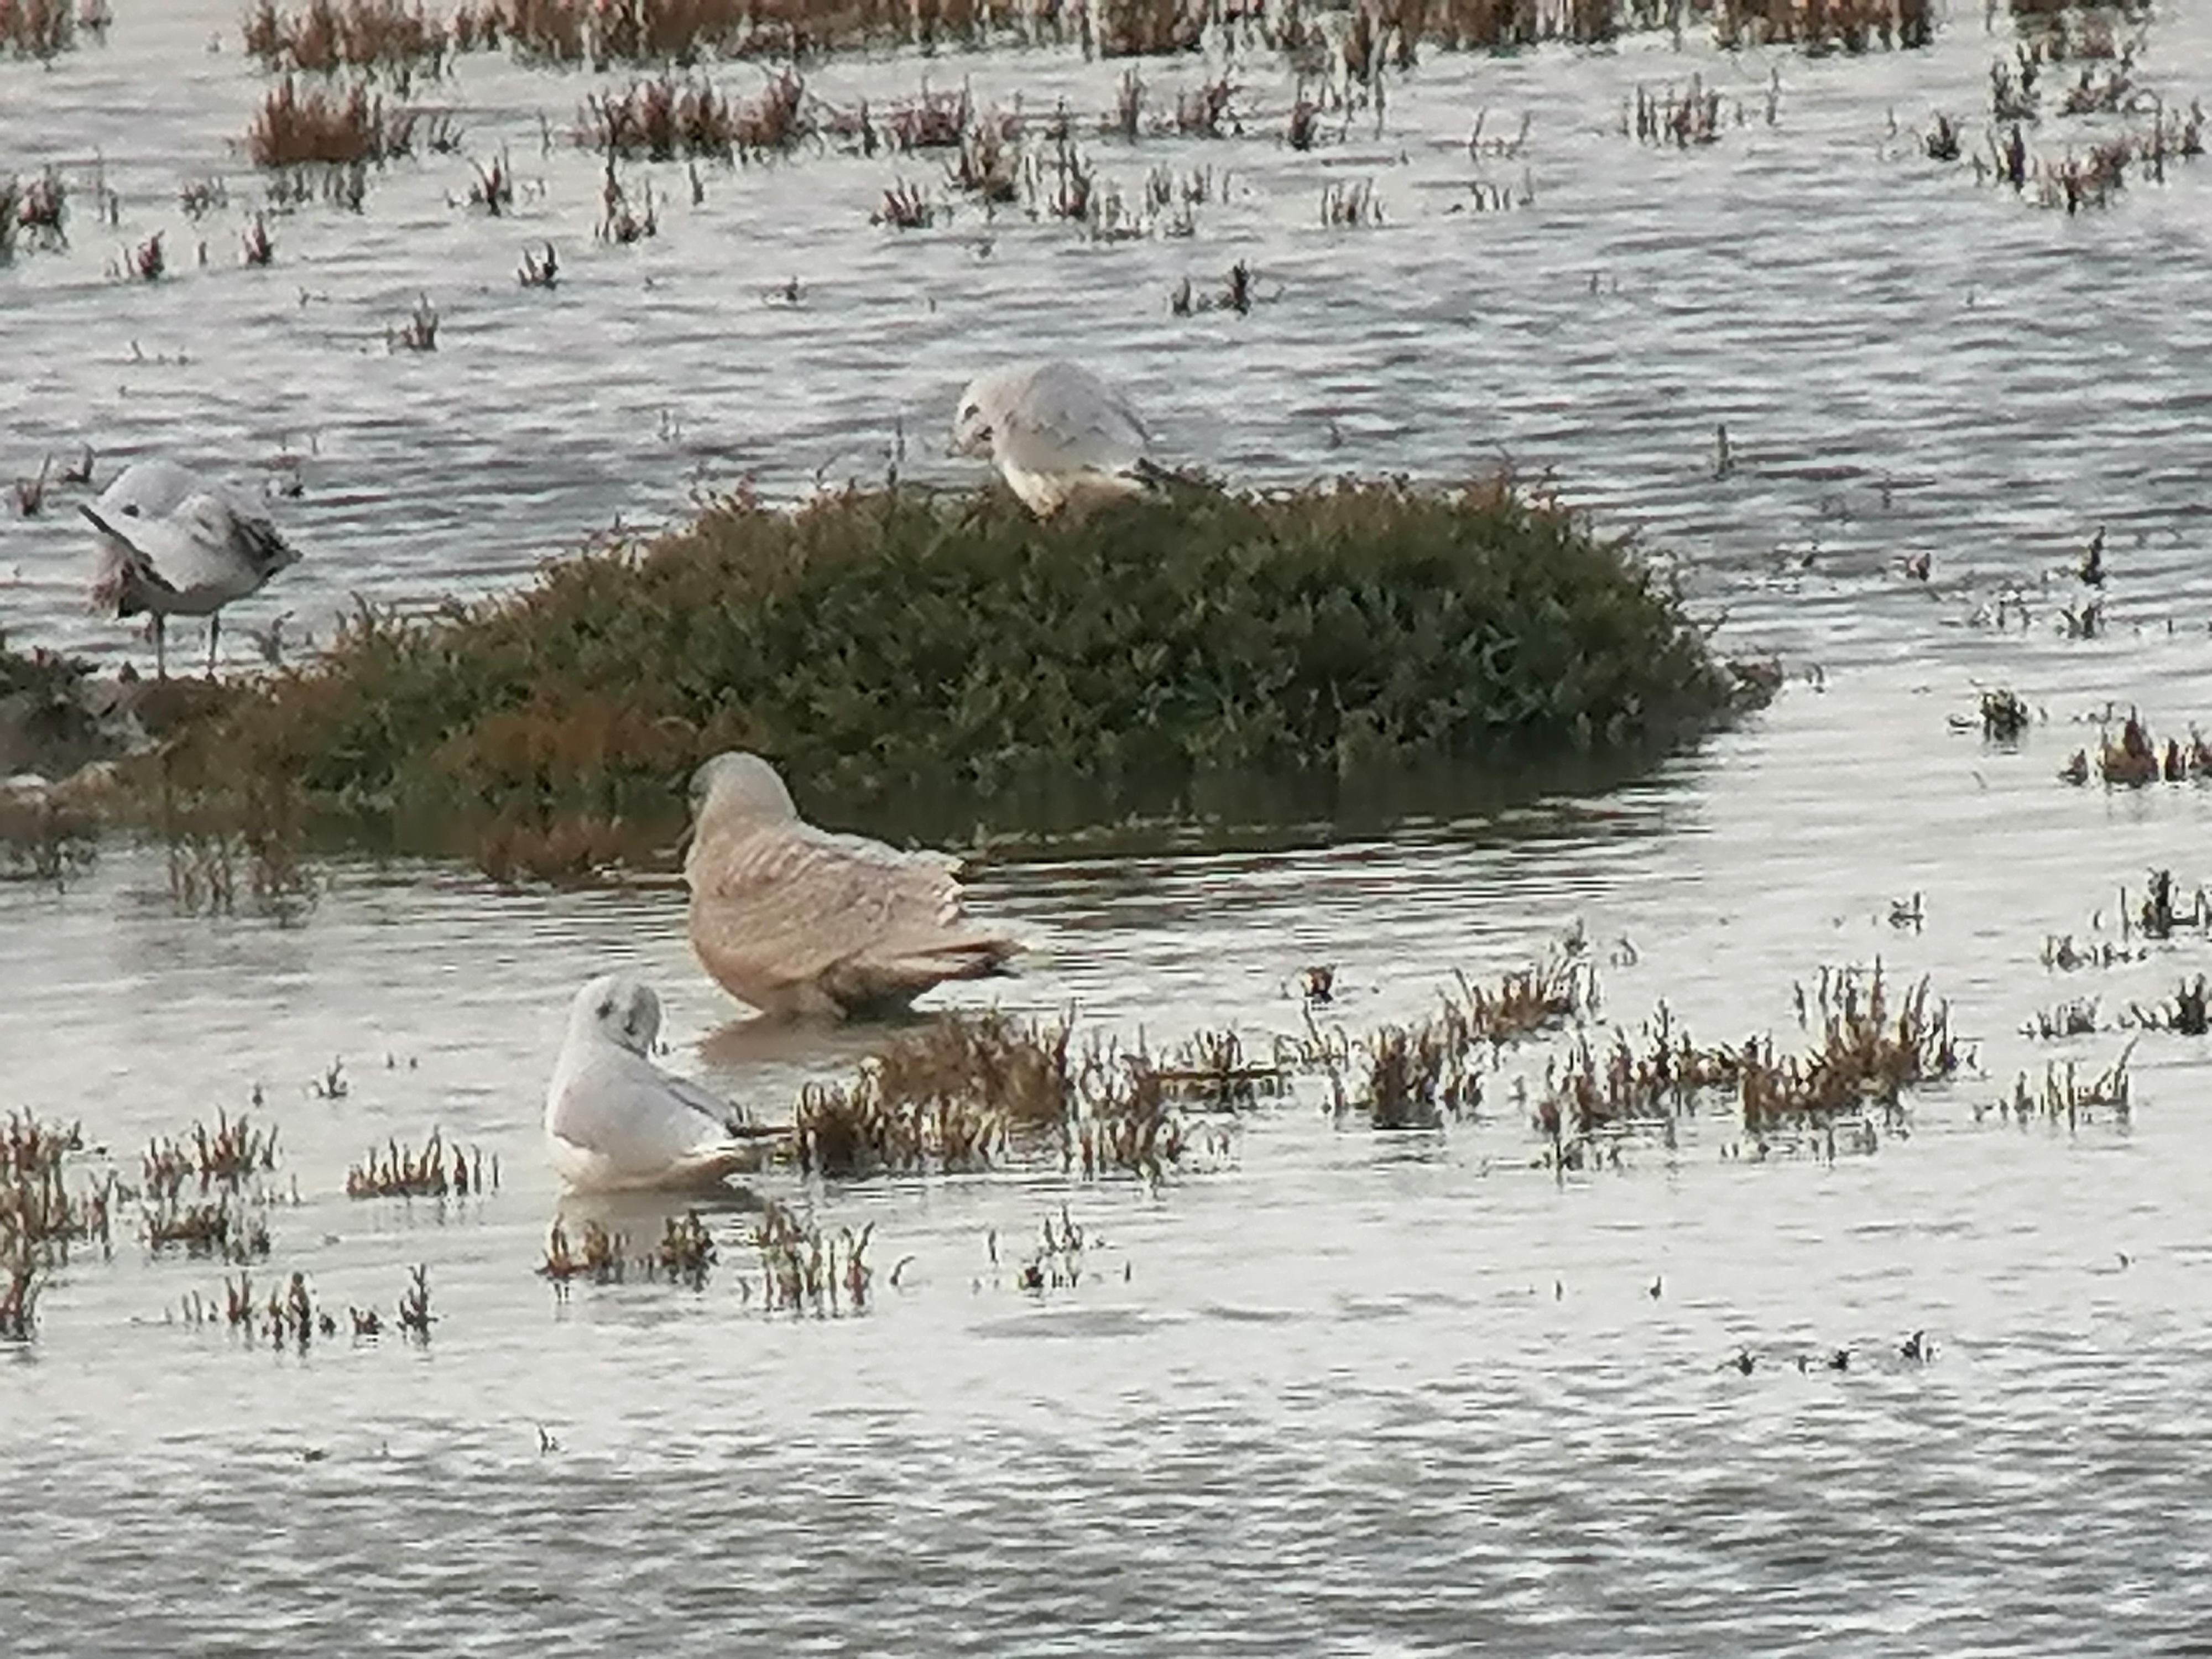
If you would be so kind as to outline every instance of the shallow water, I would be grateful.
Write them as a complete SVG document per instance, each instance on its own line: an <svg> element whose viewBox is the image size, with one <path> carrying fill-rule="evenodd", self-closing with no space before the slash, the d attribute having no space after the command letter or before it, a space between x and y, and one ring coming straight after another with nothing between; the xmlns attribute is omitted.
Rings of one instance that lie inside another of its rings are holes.
<svg viewBox="0 0 2212 1659"><path fill-rule="evenodd" d="M1926 550L1947 605L2073 550L2099 521L2144 575L2185 573L2203 506L2197 438L2212 323L2212 169L2181 164L2110 211L2068 218L1923 158L1916 135L1942 108L1984 138L1990 63L2013 39L1962 8L1930 51L1852 58L1711 52L1635 37L1616 52L1431 57L1334 141L1303 155L1279 142L1296 83L1259 58L1234 64L1243 139L1085 140L1101 183L1137 203L1148 170L1212 168L1218 197L1194 210L1194 234L1096 242L1062 222L960 207L938 228L900 234L868 222L888 185L940 180L941 154L866 158L811 147L787 162L702 171L698 205L681 166L647 168L663 229L629 249L598 243L600 164L569 140L586 96L628 78L545 74L477 54L417 96L461 127L463 153L400 161L374 177L362 215L316 205L274 218L276 264L244 268L238 239L263 195L242 147L268 81L240 51L228 0L126 4L106 46L0 69L0 169L60 165L78 190L68 253L24 252L0 276L10 372L0 380L0 465L25 477L90 443L106 460L173 449L258 487L295 477L305 493L276 508L308 557L234 617L320 635L352 598L416 604L507 582L597 527L664 520L702 487L793 494L854 476L973 477L942 455L953 394L980 368L1044 351L1079 356L1124 384L1158 427L1160 453L1249 481L1380 469L1448 477L1512 459L1726 587L1814 551L1815 566L1764 619L1832 652L1865 631L1859 590ZM965 84L981 107L1109 112L1122 65L1042 51L829 63L809 73L814 95L846 111ZM66 491L42 518L7 524L0 618L15 636L118 655L143 648L83 609L90 551ZM1731 125L1715 145L1686 153L1639 146L1620 129L1636 88L1684 87L1693 73L1724 93ZM2137 78L2177 106L2208 88L2212 18L2186 9L2157 21ZM1179 279L1206 291L1239 258L1255 267L1261 299L1249 314L1170 315ZM1351 230L1321 224L1324 183L1372 181L1387 222ZM468 209L468 185L504 148L521 183L512 216ZM1139 65L1156 118L1209 72L1196 58ZM2039 155L2079 151L2110 119L2048 117L2033 137ZM164 231L173 276L151 284L118 278L125 252ZM434 354L386 349L421 295L442 319ZM552 240L564 275L551 294L516 283L523 249ZM230 202L195 227L179 207L185 183L222 178ZM1529 126L1520 155L1470 160L1476 114L1491 141ZM1476 179L1534 198L1507 212L1468 211ZM1715 425L1725 422L1736 466L1714 478ZM717 78L743 96L763 72L740 64ZM100 223L93 185L118 193L119 223Z"/></svg>
<svg viewBox="0 0 2212 1659"><path fill-rule="evenodd" d="M1930 53L1861 62L1654 52L1431 61L1390 96L1388 140L1300 159L1272 145L1147 143L1124 170L1213 159L1246 183L1190 240L1096 246L1027 222L893 237L864 213L902 164L828 159L710 177L702 210L671 179L663 236L628 252L592 246L589 161L536 152L534 109L563 121L586 84L470 60L453 89L476 150L505 135L547 198L495 227L443 204L465 162L395 168L358 221L318 208L281 223L276 270L190 270L155 288L102 283L110 245L170 223L179 179L217 167L257 94L222 7L118 5L113 40L43 72L0 64L0 158L105 153L125 227L2 273L14 462L89 437L112 454L184 437L211 459L319 441L288 518L311 553L257 614L498 584L592 523L672 511L695 469L796 489L821 465L869 471L902 414L915 471L957 380L987 356L1076 350L1133 385L1176 452L1248 477L1383 465L1444 472L1507 446L1676 551L1730 640L1827 665L1744 728L1607 795L1354 838L1293 830L1233 851L1032 854L978 870L972 900L1035 942L1020 978L933 1000L1057 1013L1156 1045L1227 1024L1255 1042L1298 1029L1297 969L1334 963L1348 1030L1424 1013L1454 969L1492 975L1583 926L1612 1019L1632 1028L1662 1000L1701 1039L1794 1038L1790 984L1848 962L1931 977L1981 1060L1869 1155L1744 1162L1717 1116L1606 1171L1553 1180L1500 1076L1483 1120L1400 1137L1333 1125L1310 1091L1247 1117L1160 1189L1038 1172L827 1188L759 1183L832 1226L875 1224L876 1299L861 1317L764 1316L743 1210L713 1216L724 1261L702 1292L638 1282L555 1295L533 1274L560 1200L536 1148L541 1094L574 986L620 967L663 990L673 1064L772 1114L864 1050L867 1036L753 1033L690 963L672 890L505 894L447 866L343 863L302 922L178 915L161 852L114 846L79 884L0 886L0 1043L10 1104L74 1117L132 1174L138 1146L262 1093L283 1140L266 1283L303 1270L323 1304L392 1307L414 1264L429 1267L434 1334L277 1353L173 1318L222 1269L144 1253L126 1216L112 1262L83 1255L48 1291L36 1340L0 1352L0 1624L9 1652L703 1650L753 1636L779 1652L2147 1652L2203 1641L2212 1294L2205 1040L2143 1035L2131 1121L2021 1129L1975 1112L2051 1059L2109 1064L2124 1033L2039 1043L2019 1033L2036 1008L2094 994L2109 1018L2209 965L2202 936L2108 970L2044 968L2047 937L2117 939L2120 888L2212 879L2212 790L2070 790L2052 775L2113 699L2178 732L2212 668L2197 483L2206 179L2187 169L2095 220L2039 213L1908 153L1926 107L1978 108L1992 44L1964 16ZM64 514L7 524L10 635L120 653L137 647L77 611L82 550ZM434 1125L500 1160L496 1193L452 1206L346 1200L347 1164ZM1620 94L1698 68L1742 93L1753 124L1691 156L1643 151L1610 129ZM1498 217L1444 215L1472 108L1531 109L1535 207ZM1051 89L1103 109L1117 70L1043 53L931 64L933 84ZM2060 567L2094 521L2112 524L2112 633L2062 639ZM1276 295L1245 319L1166 317L1166 288L1249 254ZM1061 1206L1091 1236L1081 1285L1024 1292L1015 1267ZM1376 173L1391 223L1330 234L1312 224L1321 167ZM2048 713L2014 752L1948 726L2000 681ZM385 356L380 331L434 277L447 328L435 356ZM2194 15L2155 27L2154 76L2212 67ZM911 88L906 60L822 70L825 96ZM556 295L511 286L522 240L565 237ZM2025 632L1966 625L2005 586L2035 607ZM1727 419L1741 465L1711 477L1711 422ZM796 311L759 302L795 266L810 285ZM1755 107L1771 64L1785 88L1773 130ZM127 337L188 367L127 366ZM642 1248L658 1214L611 1216ZM1893 567L1932 550L1926 586Z"/></svg>

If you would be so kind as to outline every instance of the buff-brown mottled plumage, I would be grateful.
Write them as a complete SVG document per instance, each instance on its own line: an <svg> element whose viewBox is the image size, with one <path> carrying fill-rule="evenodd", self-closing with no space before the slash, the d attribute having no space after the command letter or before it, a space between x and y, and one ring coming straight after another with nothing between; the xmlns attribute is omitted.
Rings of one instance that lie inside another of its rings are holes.
<svg viewBox="0 0 2212 1659"><path fill-rule="evenodd" d="M703 763L692 779L693 837L685 861L690 941L704 968L731 994L771 1016L839 1016L896 1011L942 981L996 973L1018 947L1012 939L969 923L963 910L957 858L934 852L902 852L870 839L823 830L801 819L779 774L758 756L732 751Z"/></svg>

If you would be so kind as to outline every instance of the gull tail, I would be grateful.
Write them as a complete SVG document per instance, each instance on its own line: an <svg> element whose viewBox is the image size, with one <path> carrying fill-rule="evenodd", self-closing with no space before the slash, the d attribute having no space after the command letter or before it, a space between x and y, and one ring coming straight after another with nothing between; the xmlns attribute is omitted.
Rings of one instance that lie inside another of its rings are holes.
<svg viewBox="0 0 2212 1659"><path fill-rule="evenodd" d="M234 519L239 545L254 570L264 580L300 560L301 554L266 520L241 517Z"/></svg>

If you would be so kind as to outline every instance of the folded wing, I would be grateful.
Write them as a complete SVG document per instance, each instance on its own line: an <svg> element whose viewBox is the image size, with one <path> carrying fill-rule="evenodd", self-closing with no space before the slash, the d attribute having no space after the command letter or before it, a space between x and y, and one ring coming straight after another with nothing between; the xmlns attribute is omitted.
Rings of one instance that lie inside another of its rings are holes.
<svg viewBox="0 0 2212 1659"><path fill-rule="evenodd" d="M1000 452L1007 462L1027 471L1120 471L1143 459L1149 447L1149 434L1132 405L1097 377L1067 364L1042 367L1013 400L1001 420Z"/></svg>
<svg viewBox="0 0 2212 1659"><path fill-rule="evenodd" d="M938 853L902 853L861 837L839 835L796 822L755 827L738 834L695 842L685 871L692 890L691 928L694 945L712 974L745 1000L772 1012L802 1011L826 1000L846 1011L902 1004L940 981L989 973L1014 951L1014 943L968 925L956 876L959 860Z"/></svg>

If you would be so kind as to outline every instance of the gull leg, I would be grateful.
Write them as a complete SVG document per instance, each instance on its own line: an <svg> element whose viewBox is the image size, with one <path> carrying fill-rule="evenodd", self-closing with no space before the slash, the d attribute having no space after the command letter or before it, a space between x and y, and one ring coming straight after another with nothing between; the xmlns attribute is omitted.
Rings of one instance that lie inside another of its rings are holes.
<svg viewBox="0 0 2212 1659"><path fill-rule="evenodd" d="M213 611L209 616L209 641L208 678L211 682L216 678L216 653L219 629L219 611Z"/></svg>
<svg viewBox="0 0 2212 1659"><path fill-rule="evenodd" d="M157 611L153 617L153 633L157 655L157 678L166 679L165 616Z"/></svg>

